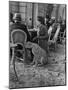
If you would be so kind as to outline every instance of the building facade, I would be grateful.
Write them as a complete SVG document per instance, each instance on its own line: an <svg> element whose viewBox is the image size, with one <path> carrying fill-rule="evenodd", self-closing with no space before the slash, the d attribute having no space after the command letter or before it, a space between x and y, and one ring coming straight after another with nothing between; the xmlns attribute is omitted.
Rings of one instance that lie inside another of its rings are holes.
<svg viewBox="0 0 68 90"><path fill-rule="evenodd" d="M36 27L37 16L40 16L38 15L46 17L46 13L47 14L51 17L55 17L57 20L61 18L63 19L61 20L65 20L66 18L66 5L58 4L54 4L40 3L35 3L27 2L23 2L9 1L9 12L14 13L12 14L17 13L21 13L22 21L24 21L31 26L33 27L31 28Z"/></svg>

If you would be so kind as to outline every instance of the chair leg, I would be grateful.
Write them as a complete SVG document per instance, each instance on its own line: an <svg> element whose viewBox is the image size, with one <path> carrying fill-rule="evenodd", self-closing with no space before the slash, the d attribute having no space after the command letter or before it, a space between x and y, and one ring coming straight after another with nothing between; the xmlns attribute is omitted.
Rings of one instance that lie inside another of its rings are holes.
<svg viewBox="0 0 68 90"><path fill-rule="evenodd" d="M11 61L11 65L13 65L14 55L14 47L12 50L12 56Z"/></svg>
<svg viewBox="0 0 68 90"><path fill-rule="evenodd" d="M17 71L16 73L15 64L15 59L14 48L13 48L12 52L12 56L11 65L13 65L13 69L17 80L18 80Z"/></svg>
<svg viewBox="0 0 68 90"><path fill-rule="evenodd" d="M15 57L14 55L13 66L14 71L17 81L19 81L18 78L18 77L15 66Z"/></svg>

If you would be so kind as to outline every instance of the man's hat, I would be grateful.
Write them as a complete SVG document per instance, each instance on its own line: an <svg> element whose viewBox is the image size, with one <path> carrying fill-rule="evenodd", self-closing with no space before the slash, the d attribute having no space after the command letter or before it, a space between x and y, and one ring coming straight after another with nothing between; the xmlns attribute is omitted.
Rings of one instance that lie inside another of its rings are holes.
<svg viewBox="0 0 68 90"><path fill-rule="evenodd" d="M15 13L13 19L14 20L21 21L21 14L19 13Z"/></svg>

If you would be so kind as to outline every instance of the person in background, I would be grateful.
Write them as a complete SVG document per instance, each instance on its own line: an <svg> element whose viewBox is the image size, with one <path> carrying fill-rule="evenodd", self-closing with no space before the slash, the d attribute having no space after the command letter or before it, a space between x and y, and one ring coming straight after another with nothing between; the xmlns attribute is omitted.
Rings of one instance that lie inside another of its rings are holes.
<svg viewBox="0 0 68 90"><path fill-rule="evenodd" d="M57 21L54 16L52 19L53 20L52 23L52 30L50 39L52 40L56 32L57 28L59 24L58 22L57 24Z"/></svg>
<svg viewBox="0 0 68 90"><path fill-rule="evenodd" d="M13 13L10 13L9 16L9 25L12 25L14 23L13 18Z"/></svg>
<svg viewBox="0 0 68 90"><path fill-rule="evenodd" d="M50 22L50 18L48 14L46 14L46 23L48 30L50 26L49 20Z"/></svg>
<svg viewBox="0 0 68 90"><path fill-rule="evenodd" d="M40 47L46 51L47 55L48 58L49 53L48 40L49 36L48 35L47 26L45 25L45 21L44 17L40 16L38 16L37 21L37 22L39 29L39 33L38 37L37 37L39 42L38 42Z"/></svg>
<svg viewBox="0 0 68 90"><path fill-rule="evenodd" d="M62 40L64 39L62 39L61 38L63 38L63 34L66 32L65 29L66 31L66 21L64 20L58 20L58 21L60 25L60 31L59 36L57 42L61 44L62 44ZM61 37L60 39L60 35L61 35ZM62 34L61 34L61 33L62 33Z"/></svg>
<svg viewBox="0 0 68 90"><path fill-rule="evenodd" d="M55 17L51 17L50 21L49 22L50 26L52 26L55 22Z"/></svg>
<svg viewBox="0 0 68 90"><path fill-rule="evenodd" d="M63 32L64 32L64 31L66 28L65 20L62 20L61 26L61 30L59 31Z"/></svg>
<svg viewBox="0 0 68 90"><path fill-rule="evenodd" d="M32 27L32 18L29 18L28 21L28 28L31 29Z"/></svg>
<svg viewBox="0 0 68 90"><path fill-rule="evenodd" d="M47 28L48 31L47 19L46 17L45 20L45 24Z"/></svg>

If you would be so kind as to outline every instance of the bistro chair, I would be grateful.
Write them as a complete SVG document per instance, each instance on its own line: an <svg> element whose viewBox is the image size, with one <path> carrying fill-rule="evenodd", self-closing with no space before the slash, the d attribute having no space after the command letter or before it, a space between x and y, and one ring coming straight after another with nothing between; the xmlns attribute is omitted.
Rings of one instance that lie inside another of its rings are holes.
<svg viewBox="0 0 68 90"><path fill-rule="evenodd" d="M52 32L51 34L48 41L49 45L53 44L54 46L54 50L56 50L57 42L58 37L60 30L60 24L59 26L58 24L57 29L53 37L54 38L51 38Z"/></svg>
<svg viewBox="0 0 68 90"><path fill-rule="evenodd" d="M12 48L12 56L11 63L12 63L15 74L15 75L18 81L18 78L17 73L15 67L15 62L18 58L19 62L21 59L24 63L25 59L25 45L27 38L27 37L26 33L22 30L18 29L14 29L11 33L11 42L13 45L17 45L17 46Z"/></svg>

